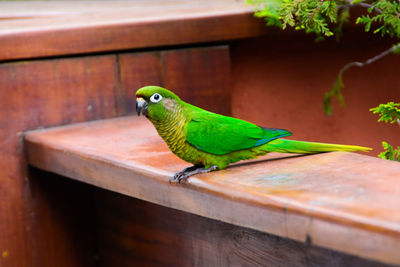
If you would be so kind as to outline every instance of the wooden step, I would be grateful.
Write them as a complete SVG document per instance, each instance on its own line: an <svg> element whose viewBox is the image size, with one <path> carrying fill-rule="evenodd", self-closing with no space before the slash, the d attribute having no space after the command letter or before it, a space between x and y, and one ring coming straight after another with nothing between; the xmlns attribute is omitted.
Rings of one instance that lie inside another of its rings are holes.
<svg viewBox="0 0 400 267"><path fill-rule="evenodd" d="M90 53L95 53L109 51L117 51L144 48L221 41L250 37L259 36L267 32L263 20L254 18L252 6L246 5L245 1L229 0L205 0L201 1L189 0L151 0L149 1L90 1L70 2L66 1L34 2L0 2L0 47L9 49L0 49L0 61L9 60Z"/></svg>
<svg viewBox="0 0 400 267"><path fill-rule="evenodd" d="M238 163L224 170L192 177L184 184L169 184L168 179L176 172L190 165L170 152L149 121L135 116L77 124L67 126L26 132L25 145L29 164L38 168L59 174L112 191L168 207L237 225L371 259L393 264L400 264L400 164L373 157L352 153L338 152L304 156L272 153L257 160Z"/></svg>

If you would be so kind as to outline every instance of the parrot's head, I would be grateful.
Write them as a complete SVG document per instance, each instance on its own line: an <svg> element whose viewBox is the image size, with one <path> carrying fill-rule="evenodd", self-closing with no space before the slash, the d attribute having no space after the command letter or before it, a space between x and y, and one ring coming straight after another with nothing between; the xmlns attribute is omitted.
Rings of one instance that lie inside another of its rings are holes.
<svg viewBox="0 0 400 267"><path fill-rule="evenodd" d="M161 87L157 86L146 86L139 89L136 93L136 110L139 117L142 114L152 120L159 121L163 120L176 106L180 101L179 97L170 91Z"/></svg>

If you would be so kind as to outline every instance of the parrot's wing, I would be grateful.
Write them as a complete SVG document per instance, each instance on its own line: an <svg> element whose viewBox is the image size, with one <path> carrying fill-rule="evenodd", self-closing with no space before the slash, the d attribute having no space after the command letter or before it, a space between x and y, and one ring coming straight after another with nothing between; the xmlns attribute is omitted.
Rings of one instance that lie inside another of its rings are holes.
<svg viewBox="0 0 400 267"><path fill-rule="evenodd" d="M239 150L252 148L261 145L278 138L291 135L289 131L281 129L267 128L263 128L251 123L241 120L208 112L194 117L187 125L185 134L188 142L199 149L209 153L220 155Z"/></svg>

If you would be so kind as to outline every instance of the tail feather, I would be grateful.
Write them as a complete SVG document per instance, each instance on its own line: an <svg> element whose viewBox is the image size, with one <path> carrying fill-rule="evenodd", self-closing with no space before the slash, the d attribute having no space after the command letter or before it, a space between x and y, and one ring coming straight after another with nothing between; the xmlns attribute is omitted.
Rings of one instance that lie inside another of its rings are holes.
<svg viewBox="0 0 400 267"><path fill-rule="evenodd" d="M357 146L349 145L329 144L325 143L309 142L292 140L282 139L276 139L262 146L262 148L270 152L292 153L307 154L319 153L323 152L342 151L350 151L348 152L356 151L369 152L367 151L372 150L372 148Z"/></svg>

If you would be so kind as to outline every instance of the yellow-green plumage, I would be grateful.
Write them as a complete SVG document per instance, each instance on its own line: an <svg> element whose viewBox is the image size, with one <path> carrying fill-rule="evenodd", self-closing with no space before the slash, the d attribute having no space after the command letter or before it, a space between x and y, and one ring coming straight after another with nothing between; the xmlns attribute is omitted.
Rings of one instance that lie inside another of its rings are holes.
<svg viewBox="0 0 400 267"><path fill-rule="evenodd" d="M240 160L251 159L269 152L302 153L316 153L334 151L367 151L371 149L364 147L307 142L281 139L292 134L283 129L264 128L245 121L209 112L184 102L171 92L163 88L155 86L148 86L140 89L136 93L142 104L146 106L146 115L156 128L159 134L165 141L173 153L184 160L197 166L201 166L207 169L215 165L220 169L226 168L229 164Z"/></svg>
<svg viewBox="0 0 400 267"><path fill-rule="evenodd" d="M213 165L217 165L221 169L226 168L231 163L245 159L255 158L255 154L248 151L237 151L222 155L210 154L199 149L187 142L185 128L188 117L184 115L190 111L185 106L179 105L173 100L172 99L170 105L174 106L171 112L168 113L164 120L160 122L149 117L149 120L152 122L160 136L164 139L171 151L179 157L184 160L195 165L201 165L207 168L211 167ZM265 152L258 152L259 155L267 153Z"/></svg>

